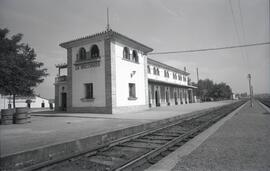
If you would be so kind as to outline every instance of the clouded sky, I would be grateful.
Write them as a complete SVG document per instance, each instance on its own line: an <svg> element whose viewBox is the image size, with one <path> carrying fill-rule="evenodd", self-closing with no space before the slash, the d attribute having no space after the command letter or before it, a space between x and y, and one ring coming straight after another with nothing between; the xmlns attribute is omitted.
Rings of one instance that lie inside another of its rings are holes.
<svg viewBox="0 0 270 171"><path fill-rule="evenodd" d="M38 56L36 60L44 62L45 66L50 74L43 83L36 88L36 93L48 98L54 98L54 79L57 73L55 66L57 64L66 62L66 51L58 45L59 43L99 32L104 31L106 26L106 8L110 7L110 24L112 29L153 48L155 52L184 50L208 48L221 47L261 42L269 42L270 36L269 19L269 0L230 0L215 0L115 0L113 1L107 0L15 0L0 0L0 27L9 29L11 34L20 33L24 34L23 42L29 43L35 49ZM270 44L266 45L243 48L203 52L161 55L148 55L152 58L181 69L186 66L191 75L192 81L196 81L196 68L199 67L199 77L202 79L209 78L216 82L225 82L231 86L234 92L238 93L243 92L248 92L248 85L247 74L252 73L252 83L254 87L254 93L270 93Z"/></svg>

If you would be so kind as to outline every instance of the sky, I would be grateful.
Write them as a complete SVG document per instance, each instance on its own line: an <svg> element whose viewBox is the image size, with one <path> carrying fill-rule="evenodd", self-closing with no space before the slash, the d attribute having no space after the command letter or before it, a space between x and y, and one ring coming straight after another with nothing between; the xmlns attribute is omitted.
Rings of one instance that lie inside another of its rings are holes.
<svg viewBox="0 0 270 171"><path fill-rule="evenodd" d="M0 28L8 28L11 35L18 33L23 33L23 42L27 43L36 50L38 61L43 62L50 75L35 89L36 93L46 98L54 98L54 80L57 74L56 64L66 63L66 50L60 47L60 43L104 31L106 26L106 9L109 7L110 25L113 30L153 48L154 52L175 51L222 47L244 44L250 44L270 41L270 27L269 0L171 0L75 0L0 0ZM200 80L208 78L217 83L224 82L231 86L234 93L249 92L247 74L251 73L254 93L270 93L270 44L260 46L212 51L161 55L149 55L149 57L180 69L186 67L193 82L197 82L196 68L198 68Z"/></svg>

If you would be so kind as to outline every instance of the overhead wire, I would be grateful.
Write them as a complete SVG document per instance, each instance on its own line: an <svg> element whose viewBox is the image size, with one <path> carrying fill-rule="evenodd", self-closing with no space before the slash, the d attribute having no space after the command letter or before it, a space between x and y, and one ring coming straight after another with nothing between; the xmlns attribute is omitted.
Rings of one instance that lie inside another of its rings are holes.
<svg viewBox="0 0 270 171"><path fill-rule="evenodd" d="M233 18L233 22L236 34L237 39L239 44L241 44L241 41L239 31L237 27L236 19L235 14L233 8L232 2L233 1L229 0L229 4L231 13ZM248 70L248 63L247 63L245 55L243 49L241 49L241 53L244 65L245 67L246 65L246 70Z"/></svg>
<svg viewBox="0 0 270 171"><path fill-rule="evenodd" d="M270 42L256 42L258 43L247 44L237 45L221 47L208 48L202 49L186 50L172 51L156 52L150 53L147 55L152 55L169 54L186 53L191 53L206 51L210 51L219 50L230 49L241 48L245 47L258 46L270 44Z"/></svg>
<svg viewBox="0 0 270 171"><path fill-rule="evenodd" d="M192 53L204 51L211 51L227 49L242 48L254 46L258 46L270 44L270 40L267 42L259 42L247 44L241 44L242 41L241 40L238 28L237 27L236 17L233 8L232 2L231 0L227 0L229 1L229 5L233 20L234 27L237 39L239 45L235 45L222 47L218 47L199 49L181 50L172 51L156 52L149 53L149 55L157 55L168 54L187 53ZM246 41L246 35L243 22L243 18L242 11L241 7L240 0L238 0L238 5L240 16L241 21L241 25L243 32L243 37L245 43ZM243 58L243 59L244 64L246 60L246 62L247 58L245 58L245 54L243 53L243 49L241 49L241 54ZM270 8L270 0L269 1L269 10ZM248 64L246 63L245 66L248 66ZM270 17L270 11L269 13L269 19ZM270 21L269 23L269 29L270 27ZM247 56L247 53L246 54Z"/></svg>
<svg viewBox="0 0 270 171"><path fill-rule="evenodd" d="M238 0L238 8L240 16L240 24L242 31L243 41L245 44L246 40L246 36L245 29L243 21L243 17L242 12L241 4L240 0ZM243 48L244 54L245 52L245 57L247 62L247 66L250 66L248 52L247 54L247 49L245 48ZM252 67L251 68L252 70Z"/></svg>

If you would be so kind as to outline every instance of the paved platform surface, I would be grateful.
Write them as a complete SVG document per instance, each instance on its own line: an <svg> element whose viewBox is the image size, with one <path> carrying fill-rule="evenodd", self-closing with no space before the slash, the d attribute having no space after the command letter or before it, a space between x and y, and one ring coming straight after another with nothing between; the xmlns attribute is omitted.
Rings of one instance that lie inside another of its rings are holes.
<svg viewBox="0 0 270 171"><path fill-rule="evenodd" d="M42 112L32 117L32 122L27 124L0 125L0 146L1 156L4 156L41 147L74 140L85 137L97 135L108 132L142 124L175 116L191 112L231 103L231 101L222 101L218 102L196 103L176 106L153 108L148 110L135 113L115 114L90 114L68 113L64 113Z"/></svg>
<svg viewBox="0 0 270 171"><path fill-rule="evenodd" d="M211 170L215 171L218 170L241 170L239 171L260 170L264 171L266 170L270 170L270 114L255 101L253 109L248 103L238 112L217 129L217 131L211 131L212 127L204 132L210 132L210 136L206 134L202 136L207 136L203 142L198 142L205 137L198 136L194 138L195 140L186 144L147 170L172 170L176 171L181 170L185 171L194 170L206 171ZM176 159L176 163L172 162Z"/></svg>

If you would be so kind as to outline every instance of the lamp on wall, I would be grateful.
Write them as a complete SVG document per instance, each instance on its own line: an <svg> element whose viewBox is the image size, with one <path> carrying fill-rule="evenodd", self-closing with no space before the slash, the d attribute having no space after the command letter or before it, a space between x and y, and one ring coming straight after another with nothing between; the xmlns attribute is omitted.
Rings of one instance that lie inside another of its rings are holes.
<svg viewBox="0 0 270 171"><path fill-rule="evenodd" d="M130 75L132 77L135 75L136 71L132 71Z"/></svg>

